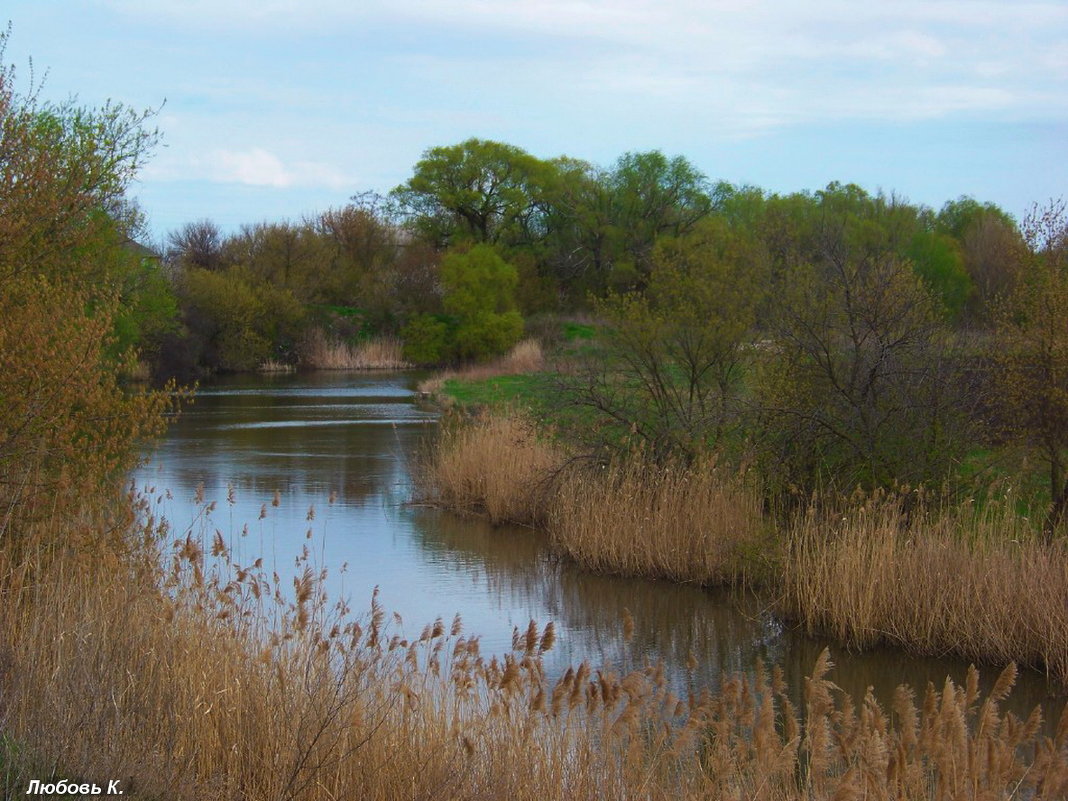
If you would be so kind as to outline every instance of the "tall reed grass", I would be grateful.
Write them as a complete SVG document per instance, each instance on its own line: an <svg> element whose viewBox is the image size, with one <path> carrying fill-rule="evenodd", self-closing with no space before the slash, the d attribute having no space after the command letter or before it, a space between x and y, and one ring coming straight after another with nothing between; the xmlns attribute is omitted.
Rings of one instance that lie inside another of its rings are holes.
<svg viewBox="0 0 1068 801"><path fill-rule="evenodd" d="M625 575L662 577L677 581L713 584L732 583L743 577L767 536L759 494L745 484L744 479L710 463L691 466L677 464L653 468L638 459L583 471L573 470L557 485L547 526L554 546L587 569Z"/></svg>
<svg viewBox="0 0 1068 801"><path fill-rule="evenodd" d="M434 621L409 641L392 632L375 597L362 618L330 603L306 562L289 588L254 564L242 567L231 561L221 533L171 531L142 505L142 522L129 537L102 538L95 549L58 549L47 561L3 564L0 621L4 635L0 721L5 742L4 787L10 797L22 797L31 779L104 783L117 778L127 798L328 801L344 798L391 799L763 799L770 801L841 799L1061 799L1068 793L1068 712L1050 736L1040 735L1040 711L1021 721L997 708L1013 684L1014 670L1005 671L989 698L980 698L974 671L964 686L928 687L919 706L905 687L885 707L869 694L859 709L826 678L831 665L826 651L817 662L802 699L789 698L779 670L726 678L720 691L672 695L659 665L647 665L624 675L582 664L553 679L545 676L541 656L554 646L555 629L534 624L516 634L510 654L482 655L477 637L463 631L462 621Z"/></svg>
<svg viewBox="0 0 1068 801"><path fill-rule="evenodd" d="M484 416L462 428L450 430L428 465L432 498L451 508L487 513L493 521L515 521L545 528L556 551L595 571L707 584L747 581L765 588L784 615L801 623L811 633L827 634L854 648L885 642L925 655L950 654L997 665L1012 661L1041 669L1068 687L1068 543L1043 543L1028 522L1017 515L1011 498L952 509L920 506L906 517L899 502L882 497L856 498L834 513L816 505L775 534L763 513L759 493L740 478L712 465L650 468L640 462L618 463L596 471L568 468L565 450L541 437L528 422L513 414Z"/></svg>
<svg viewBox="0 0 1068 801"><path fill-rule="evenodd" d="M1044 669L1061 682L1068 685L1068 543L1044 544L1031 526L1016 514L1010 499L985 504L980 510L971 505L905 516L896 499L874 497L843 513L832 516L811 511L801 516L791 529L784 567L784 609L811 631L822 631L856 647L885 641L922 654L954 653L966 658L997 663L1016 661Z"/></svg>
<svg viewBox="0 0 1068 801"><path fill-rule="evenodd" d="M457 511L485 513L493 522L514 522L546 529L556 550L593 571L635 576L640 575L706 584L734 582L756 563L766 532L759 496L740 478L710 464L653 468L638 460L605 466L571 463L564 448L538 433L534 424L517 412L486 414L474 421L448 427L427 463L425 484L432 500Z"/></svg>
<svg viewBox="0 0 1068 801"><path fill-rule="evenodd" d="M495 523L512 522L524 525L540 525L545 522L554 491L555 478L565 462L564 452L544 437L539 437L532 422L519 415L510 413L484 416L474 424L464 425L459 420L445 426L440 440L426 467L424 484L433 500L456 511L484 513Z"/></svg>
<svg viewBox="0 0 1068 801"><path fill-rule="evenodd" d="M315 328L308 333L300 348L301 364L314 369L333 370L405 369L413 366L402 357L403 344L400 340L392 337L379 337L355 344L330 339L321 329Z"/></svg>

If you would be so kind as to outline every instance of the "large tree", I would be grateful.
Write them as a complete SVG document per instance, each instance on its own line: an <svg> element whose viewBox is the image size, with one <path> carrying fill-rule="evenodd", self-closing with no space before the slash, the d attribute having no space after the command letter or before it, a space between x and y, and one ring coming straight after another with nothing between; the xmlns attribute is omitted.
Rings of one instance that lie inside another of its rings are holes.
<svg viewBox="0 0 1068 801"><path fill-rule="evenodd" d="M560 158L553 162L556 169L547 194L545 225L546 245L542 252L548 268L558 279L572 285L579 299L588 291L602 297L606 290L626 291L643 287L650 276L654 246L659 237L680 237L709 215L713 207L712 189L705 176L681 156L669 158L659 151L625 153L610 169L599 168L582 161Z"/></svg>
<svg viewBox="0 0 1068 801"><path fill-rule="evenodd" d="M833 184L810 200L803 197L772 204L784 212L776 227L777 276L767 319L770 337L760 351L759 387L764 413L764 441L773 459L769 478L807 491L828 483L844 487L888 487L899 481L915 483L941 480L949 471L965 440L959 433L963 418L949 334L930 280L925 280L904 254L920 229L917 210L891 198L873 197L857 187Z"/></svg>
<svg viewBox="0 0 1068 801"><path fill-rule="evenodd" d="M544 189L552 170L551 165L514 146L498 142L473 138L456 145L428 149L415 167L413 177L390 193L420 230L441 245L453 245L466 241L478 243L511 243L527 241L541 234L539 219Z"/></svg>
<svg viewBox="0 0 1068 801"><path fill-rule="evenodd" d="M709 184L705 176L681 156L669 158L659 151L626 153L617 162L608 180L613 194L613 218L623 237L624 257L642 277L647 275L651 267L652 248L657 239L664 235L677 236L685 233L710 213L712 206Z"/></svg>
<svg viewBox="0 0 1068 801"><path fill-rule="evenodd" d="M970 197L962 197L945 204L936 217L937 232L953 237L959 245L963 268L968 277L971 288L967 306L972 321L986 324L990 321L992 309L999 300L1013 291L1021 271L1021 255L1027 250L1015 221L1007 213L992 203L982 203Z"/></svg>

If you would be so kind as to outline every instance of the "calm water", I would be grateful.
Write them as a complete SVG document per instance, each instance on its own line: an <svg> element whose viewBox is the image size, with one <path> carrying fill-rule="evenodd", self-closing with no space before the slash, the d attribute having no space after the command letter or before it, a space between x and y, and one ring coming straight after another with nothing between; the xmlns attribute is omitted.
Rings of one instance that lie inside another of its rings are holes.
<svg viewBox="0 0 1068 801"><path fill-rule="evenodd" d="M528 530L501 527L412 504L412 470L420 454L436 433L436 413L415 398L415 374L352 374L324 373L270 377L242 376L206 384L136 477L140 484L164 494L158 505L178 533L223 534L242 565L262 557L267 568L292 575L296 558L307 548L309 563L327 570L330 595L348 598L356 613L367 608L374 588L379 587L382 606L401 615L400 633L416 637L426 623L460 614L465 634L481 636L483 654L507 652L514 627L525 630L530 619L556 625L557 642L547 661L551 673L584 659L619 670L640 666L647 659L663 659L679 688L693 681L715 685L722 671L750 670L758 659L780 664L797 692L825 644L785 627L755 599L735 599L689 586L587 575L552 558L542 537ZM831 679L859 698L870 684L887 702L895 685L906 681L921 690L929 680L940 686L947 675L961 683L968 667L959 661L909 658L889 649L857 655L832 647L837 666ZM1052 697L1042 675L1025 674L1013 694L1014 706L1024 713L1037 703L1059 711L1065 700ZM626 644L621 636L624 608L636 619L635 636ZM206 502L218 502L207 517L193 499L202 484ZM691 651L700 663L696 676L684 667ZM998 669L984 670L984 685L992 684Z"/></svg>

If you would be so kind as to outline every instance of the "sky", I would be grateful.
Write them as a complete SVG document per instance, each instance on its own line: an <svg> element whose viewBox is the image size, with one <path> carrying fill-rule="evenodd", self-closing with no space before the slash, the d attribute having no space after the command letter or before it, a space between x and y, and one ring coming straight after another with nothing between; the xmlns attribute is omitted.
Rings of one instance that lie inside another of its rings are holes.
<svg viewBox="0 0 1068 801"><path fill-rule="evenodd" d="M298 220L345 204L357 192L386 192L407 179L425 149L475 137L505 141L546 159L562 154L607 167L625 152L654 150L685 157L708 177L782 193L821 188L831 181L851 182L936 208L964 194L997 204L1019 219L1032 205L1068 195L1068 3L1007 0L753 0L748 2L717 0L305 0L299 3L276 0L5 0L0 12L12 25L4 60L15 66L20 90L43 78L42 98L98 106L110 99L136 109L153 109L162 140L132 189L157 240L187 222L209 218L225 230L260 221Z"/></svg>

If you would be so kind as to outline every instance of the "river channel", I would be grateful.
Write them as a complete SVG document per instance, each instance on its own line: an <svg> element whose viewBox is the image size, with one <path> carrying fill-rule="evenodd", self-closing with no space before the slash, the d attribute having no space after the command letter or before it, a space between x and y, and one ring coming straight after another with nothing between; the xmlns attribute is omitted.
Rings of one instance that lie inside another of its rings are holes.
<svg viewBox="0 0 1068 801"><path fill-rule="evenodd" d="M414 373L316 373L295 375L230 377L205 384L134 478L158 496L157 506L176 533L212 537L218 529L242 565L263 557L265 567L284 576L293 574L296 559L307 549L309 564L327 571L326 588L332 597L348 599L355 615L368 608L374 587L384 608L401 616L391 624L394 631L410 638L439 616L448 624L459 613L465 636L480 635L483 654L502 654L510 648L514 628L525 630L530 620L554 623L558 640L545 659L549 674L584 660L620 671L662 658L675 685L717 685L723 672L751 671L758 660L781 665L796 695L827 642L807 637L775 618L765 601L664 582L589 575L552 556L542 535L526 529L488 526L487 522L413 504L413 474L418 458L435 436L438 412L417 400ZM953 659L918 659L887 648L855 655L831 644L836 666L830 678L859 700L869 685L887 703L896 684L909 683L920 692L930 680L939 688L948 676L962 683L968 664ZM1059 712L1064 702L1038 673L1022 672L1010 705L1023 714L1036 704ZM623 638L624 609L634 617L635 631L630 641ZM985 687L993 683L999 669L988 665L981 671ZM205 516L204 507L213 500L216 508ZM686 667L692 653L698 669Z"/></svg>

